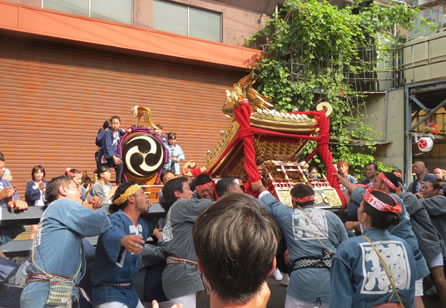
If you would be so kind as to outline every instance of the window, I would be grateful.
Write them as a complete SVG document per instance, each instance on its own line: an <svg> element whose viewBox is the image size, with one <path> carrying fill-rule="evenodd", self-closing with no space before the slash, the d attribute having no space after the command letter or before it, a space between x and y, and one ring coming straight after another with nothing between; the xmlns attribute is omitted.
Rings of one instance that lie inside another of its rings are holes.
<svg viewBox="0 0 446 308"><path fill-rule="evenodd" d="M133 24L133 0L42 0L42 8L51 9L78 15L83 16L90 17L128 24Z"/></svg>
<svg viewBox="0 0 446 308"><path fill-rule="evenodd" d="M153 25L154 29L193 37L220 42L222 41L222 27L221 14L219 13L209 11L169 2L158 0L153 0Z"/></svg>

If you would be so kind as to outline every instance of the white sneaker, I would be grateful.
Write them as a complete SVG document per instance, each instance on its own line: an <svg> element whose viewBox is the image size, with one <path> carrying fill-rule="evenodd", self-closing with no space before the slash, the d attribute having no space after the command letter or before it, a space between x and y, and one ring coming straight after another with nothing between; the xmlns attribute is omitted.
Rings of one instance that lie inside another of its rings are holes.
<svg viewBox="0 0 446 308"><path fill-rule="evenodd" d="M289 282L289 276L286 272L284 275L283 273L283 278L281 282L281 285L284 286L288 286Z"/></svg>
<svg viewBox="0 0 446 308"><path fill-rule="evenodd" d="M274 268L276 269L274 270L272 275L275 280L277 281L281 281L283 277L279 269L278 268Z"/></svg>

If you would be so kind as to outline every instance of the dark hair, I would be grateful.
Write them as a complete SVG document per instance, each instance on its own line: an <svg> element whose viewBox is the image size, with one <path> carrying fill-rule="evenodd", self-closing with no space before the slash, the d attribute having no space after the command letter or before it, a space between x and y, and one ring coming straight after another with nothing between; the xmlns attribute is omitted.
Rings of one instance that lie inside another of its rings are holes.
<svg viewBox="0 0 446 308"><path fill-rule="evenodd" d="M315 166L311 166L310 168L309 166L308 172L311 172L313 170L317 170L315 171L319 172L318 168Z"/></svg>
<svg viewBox="0 0 446 308"><path fill-rule="evenodd" d="M168 139L176 139L176 133L174 132L169 132L167 135Z"/></svg>
<svg viewBox="0 0 446 308"><path fill-rule="evenodd" d="M206 173L202 173L198 175L195 180L195 186L203 185L204 184L208 183L212 181L212 178Z"/></svg>
<svg viewBox="0 0 446 308"><path fill-rule="evenodd" d="M402 171L400 169L396 168L392 170L391 173L395 175L397 179L399 184L401 184L402 188L404 186L404 182L403 178L397 175L396 173L401 174L402 174Z"/></svg>
<svg viewBox="0 0 446 308"><path fill-rule="evenodd" d="M129 181L131 182L122 183L120 184L115 192L114 197L113 195L112 201L114 201L118 198L131 186L138 183L135 181ZM121 209L122 210L123 210L128 206L128 202L126 199L126 201L119 205L114 204L112 203L109 207L109 213L114 213Z"/></svg>
<svg viewBox="0 0 446 308"><path fill-rule="evenodd" d="M5 161L5 158L3 152L0 152L0 161Z"/></svg>
<svg viewBox="0 0 446 308"><path fill-rule="evenodd" d="M177 201L177 197L175 196L175 192L178 191L183 194L183 184L188 182L186 177L180 177L171 180L167 182L164 186L162 190L163 197L164 201L160 202L166 213L166 215L168 211L173 204Z"/></svg>
<svg viewBox="0 0 446 308"><path fill-rule="evenodd" d="M291 196L298 198L302 198L313 195L315 194L313 189L311 186L304 184L296 184L291 190L290 192ZM314 204L314 201L309 201L301 203L297 202L296 203L297 206L305 206Z"/></svg>
<svg viewBox="0 0 446 308"><path fill-rule="evenodd" d="M440 190L442 187L442 185L440 184L442 180L440 179L434 179L425 181L426 182L432 183L431 184L434 190Z"/></svg>
<svg viewBox="0 0 446 308"><path fill-rule="evenodd" d="M34 175L37 171L42 171L43 173L43 178L44 178L46 174L45 169L42 165L37 165L33 167L32 170L31 174L33 182L35 180Z"/></svg>
<svg viewBox="0 0 446 308"><path fill-rule="evenodd" d="M49 204L59 198L59 188L62 184L64 187L68 187L72 181L73 181L71 177L64 175L66 176L61 176L53 178L48 184L46 188L45 197L47 203Z"/></svg>
<svg viewBox="0 0 446 308"><path fill-rule="evenodd" d="M110 120L111 123L114 119L116 119L120 122L121 122L121 118L117 115L113 115Z"/></svg>
<svg viewBox="0 0 446 308"><path fill-rule="evenodd" d="M111 121L107 119L103 124L103 129L108 129L110 127L110 123Z"/></svg>
<svg viewBox="0 0 446 308"><path fill-rule="evenodd" d="M384 175L391 181L394 186L395 184L395 187L398 187L400 182L398 181L398 177L394 174L390 172L383 172ZM395 192L395 190L394 190L389 187L390 192Z"/></svg>
<svg viewBox="0 0 446 308"><path fill-rule="evenodd" d="M174 172L173 172L170 170L167 169L163 171L160 177L161 182L164 184L165 184L164 180L164 176L170 173L174 174L175 176Z"/></svg>
<svg viewBox="0 0 446 308"><path fill-rule="evenodd" d="M220 198L226 194L234 185L238 185L238 184L234 182L236 178L234 177L226 177L219 179L215 187L218 197Z"/></svg>
<svg viewBox="0 0 446 308"><path fill-rule="evenodd" d="M69 176L72 177L68 174L70 173L77 174L81 174L81 172L79 170L75 169L70 169L66 171L65 171L64 175L67 176Z"/></svg>
<svg viewBox="0 0 446 308"><path fill-rule="evenodd" d="M371 220L371 226L375 228L382 229L387 229L391 225L397 225L400 221L399 217L396 213L380 211L373 207L368 203L364 200L364 212L370 216ZM396 206L395 200L388 194L384 192L380 191L372 191L371 194L381 201L392 206Z"/></svg>
<svg viewBox="0 0 446 308"><path fill-rule="evenodd" d="M154 126L160 130L164 129L162 128L164 127L160 124L157 124Z"/></svg>
<svg viewBox="0 0 446 308"><path fill-rule="evenodd" d="M280 230L274 219L252 199L242 194L229 194L215 203L200 215L193 226L193 236L195 249L204 275L209 283L212 290L217 294L220 299L229 304L237 304L244 303L249 300L259 291L267 276L271 272L280 237Z"/></svg>
<svg viewBox="0 0 446 308"><path fill-rule="evenodd" d="M101 130L109 129L110 127L110 120L105 120L101 129L99 129L97 134L98 134L102 131ZM98 146L100 146L99 144Z"/></svg>
<svg viewBox="0 0 446 308"><path fill-rule="evenodd" d="M100 177L100 174L104 173L110 170L108 167L104 166L100 166L100 167L96 169L94 173L99 177Z"/></svg>
<svg viewBox="0 0 446 308"><path fill-rule="evenodd" d="M375 170L378 170L378 165L376 163L372 162L368 163L365 165L365 169L366 168L369 166L373 165Z"/></svg>
<svg viewBox="0 0 446 308"><path fill-rule="evenodd" d="M85 188L90 184L93 182L91 178L88 176L88 172L86 171L85 170L82 174L82 180L81 178L82 184Z"/></svg>

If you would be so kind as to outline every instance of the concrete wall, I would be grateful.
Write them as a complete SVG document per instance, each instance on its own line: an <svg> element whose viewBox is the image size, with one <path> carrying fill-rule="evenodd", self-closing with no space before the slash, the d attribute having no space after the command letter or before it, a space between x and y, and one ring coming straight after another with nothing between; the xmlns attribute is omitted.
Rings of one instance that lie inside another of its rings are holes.
<svg viewBox="0 0 446 308"><path fill-rule="evenodd" d="M385 164L397 167L402 169L404 165L404 89L390 90L384 94L376 94L368 96L367 105L367 114L363 121L375 130L374 136L378 142L375 158Z"/></svg>
<svg viewBox="0 0 446 308"><path fill-rule="evenodd" d="M374 94L369 96L367 99L367 106L364 111L364 116L363 121L368 125L373 128L374 132L374 138L379 142L385 142L386 140L385 129L386 131L386 118L385 114L386 110L385 101L385 94Z"/></svg>

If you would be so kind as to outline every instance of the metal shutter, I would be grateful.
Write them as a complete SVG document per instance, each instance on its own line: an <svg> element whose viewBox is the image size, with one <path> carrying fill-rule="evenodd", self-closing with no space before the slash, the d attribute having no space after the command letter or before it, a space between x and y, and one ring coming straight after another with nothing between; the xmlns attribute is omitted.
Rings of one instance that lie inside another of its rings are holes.
<svg viewBox="0 0 446 308"><path fill-rule="evenodd" d="M219 130L224 129L229 121L221 112L221 107L225 100L225 91L245 73L243 72L200 66L114 52L103 49L52 42L0 33L0 139L0 150L5 154L7 165L14 177L13 184L18 186L22 199L26 184L31 178L31 168L38 163L45 167L48 179L62 174L67 166L83 171L87 170L92 178L95 165L94 158L96 133L106 119L115 114L120 115L124 129L136 123L136 119L130 116L130 108L134 105L148 106L152 111L154 123L162 123L165 132L173 131L177 132L177 141L186 154L186 160L195 160L199 166L204 166L206 151L214 147L220 137Z"/></svg>

